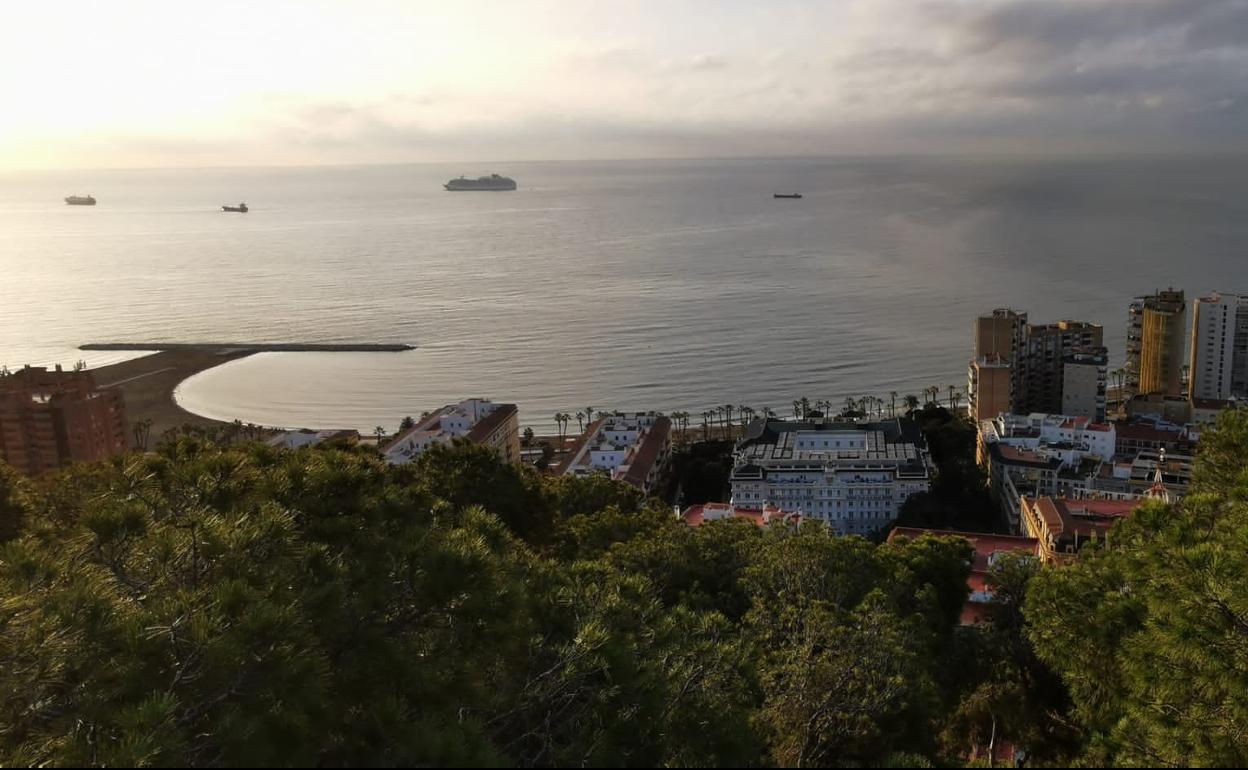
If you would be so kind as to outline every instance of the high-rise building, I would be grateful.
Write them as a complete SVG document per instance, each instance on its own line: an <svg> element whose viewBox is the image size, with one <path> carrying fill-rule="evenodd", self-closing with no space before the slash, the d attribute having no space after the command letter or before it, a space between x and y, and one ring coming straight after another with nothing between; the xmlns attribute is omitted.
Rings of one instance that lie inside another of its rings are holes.
<svg viewBox="0 0 1248 770"><path fill-rule="evenodd" d="M41 367L27 367L0 378L0 458L23 473L35 475L75 462L89 462L103 459L126 450L128 425L121 391L114 388L98 389L89 371L65 372L58 365L53 372Z"/></svg>
<svg viewBox="0 0 1248 770"><path fill-rule="evenodd" d="M1024 336L1024 330L1027 324L1027 313L1005 308L999 308L979 317L975 320L975 357L995 355L1008 359L1012 357L1021 344Z"/></svg>
<svg viewBox="0 0 1248 770"><path fill-rule="evenodd" d="M978 420L993 418L1011 409L1012 378L1013 368L1012 359L995 354L990 354L975 358L969 363L967 388L969 412L973 419Z"/></svg>
<svg viewBox="0 0 1248 770"><path fill-rule="evenodd" d="M1193 301L1189 378L1189 394L1192 399L1226 400L1233 396L1248 397L1248 296L1214 293Z"/></svg>
<svg viewBox="0 0 1248 770"><path fill-rule="evenodd" d="M974 325L975 357L969 362L967 389L969 412L976 419L989 419L1010 410L1015 387L1014 376L1014 365L1017 353L1022 344L1028 314L1003 307L976 318Z"/></svg>
<svg viewBox="0 0 1248 770"><path fill-rule="evenodd" d="M1061 414L1086 417L1099 422L1105 421L1107 408L1107 382L1108 350L1102 347L1075 348L1064 358L1062 370Z"/></svg>
<svg viewBox="0 0 1248 770"><path fill-rule="evenodd" d="M1126 377L1125 387L1129 395L1161 393L1165 395L1182 396L1182 372L1185 341L1185 302L1183 290L1170 289L1137 298L1130 305L1125 369Z"/></svg>
<svg viewBox="0 0 1248 770"><path fill-rule="evenodd" d="M1050 324L1028 324L1024 329L1024 339L1016 356L1012 409L1014 413L1028 414L1039 412L1082 416L1099 421L1104 419L1106 371L1108 356L1103 344L1103 328L1099 325L1080 321L1063 320Z"/></svg>

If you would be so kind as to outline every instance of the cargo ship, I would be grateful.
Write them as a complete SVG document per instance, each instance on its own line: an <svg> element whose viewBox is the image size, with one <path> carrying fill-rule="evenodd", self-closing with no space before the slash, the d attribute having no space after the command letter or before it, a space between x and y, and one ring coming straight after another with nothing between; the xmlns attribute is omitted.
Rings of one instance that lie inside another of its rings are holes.
<svg viewBox="0 0 1248 770"><path fill-rule="evenodd" d="M64 199L66 204L71 205L86 205L91 206L96 205L96 199L92 196L83 196L71 195Z"/></svg>
<svg viewBox="0 0 1248 770"><path fill-rule="evenodd" d="M448 191L515 191L517 187L516 181L508 177L494 174L483 176L476 179L469 179L465 177L451 180L443 186Z"/></svg>
<svg viewBox="0 0 1248 770"><path fill-rule="evenodd" d="M772 196L777 199L801 199L803 196L799 193L776 193Z"/></svg>
<svg viewBox="0 0 1248 770"><path fill-rule="evenodd" d="M223 205L222 207L223 211L227 212L248 213L248 208L246 202L236 205L238 206Z"/></svg>

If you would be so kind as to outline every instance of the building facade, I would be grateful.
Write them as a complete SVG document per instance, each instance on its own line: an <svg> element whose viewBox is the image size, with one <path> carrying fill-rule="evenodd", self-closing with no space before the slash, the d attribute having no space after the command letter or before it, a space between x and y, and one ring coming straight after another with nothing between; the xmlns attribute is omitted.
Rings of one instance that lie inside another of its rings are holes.
<svg viewBox="0 0 1248 770"><path fill-rule="evenodd" d="M930 489L931 467L927 446L917 425L906 417L877 422L791 421L763 418L752 422L734 452L734 467L731 474L732 503L740 507L761 509L767 505L798 513L804 518L824 521L838 534L868 534L881 530L896 518L901 507L911 495Z"/></svg>
<svg viewBox="0 0 1248 770"><path fill-rule="evenodd" d="M1039 556L1045 561L1060 563L1072 559L1085 544L1107 540L1113 523L1128 516L1143 503L1145 499L1118 500L1054 497L1043 496L1036 498L1022 498L1022 516L1025 534L1039 542Z"/></svg>
<svg viewBox="0 0 1248 770"><path fill-rule="evenodd" d="M1173 288L1137 298L1130 304L1125 369L1125 386L1128 395L1159 393L1172 396L1184 396L1182 382L1183 353L1186 341L1185 326L1186 305L1183 291Z"/></svg>
<svg viewBox="0 0 1248 770"><path fill-rule="evenodd" d="M577 440L572 449L554 470L555 475L589 475L595 473L604 473L613 479L630 484L650 495L656 491L659 481L671 458L671 422L669 418L655 412L600 414Z"/></svg>
<svg viewBox="0 0 1248 770"><path fill-rule="evenodd" d="M498 404L486 399L474 398L441 408L425 416L411 428L402 432L381 450L390 464L402 464L412 461L432 445L439 444L451 444L456 438L494 448L504 462L517 463L521 460L519 434L518 410L515 404Z"/></svg>
<svg viewBox="0 0 1248 770"><path fill-rule="evenodd" d="M97 461L126 451L128 444L128 426L122 392L115 388L97 389L92 373L85 371L65 372L58 366L54 371L29 366L0 378L0 458L21 472L36 475L75 462Z"/></svg>
<svg viewBox="0 0 1248 770"><path fill-rule="evenodd" d="M1015 392L1012 411L1022 414L1041 412L1086 417L1099 421L1105 418L1107 352L1103 345L1103 326L1080 321L1063 320L1050 324L1029 324L1025 327L1023 343L1016 357ZM1077 410L1067 410L1065 404L1073 405Z"/></svg>
<svg viewBox="0 0 1248 770"><path fill-rule="evenodd" d="M989 419L1012 409L1015 386L1015 361L1024 339L1024 330L1027 324L1027 314L1007 308L999 308L975 318L974 327L975 354L968 367L968 411L976 419Z"/></svg>
<svg viewBox="0 0 1248 770"><path fill-rule="evenodd" d="M969 363L967 388L969 413L973 420L991 419L1011 409L1012 380L1013 372L1012 362L993 353L975 358Z"/></svg>
<svg viewBox="0 0 1248 770"><path fill-rule="evenodd" d="M1099 325L1078 321L1064 320L1049 324L1027 324L1027 314L1009 309L998 309L977 318L974 326L975 356L969 363L967 385L969 413L975 420L992 419L1004 412L1023 413L1043 412L1082 416L1099 421L1105 420L1108 353L1103 344L1103 328Z"/></svg>
<svg viewBox="0 0 1248 770"><path fill-rule="evenodd" d="M1192 399L1215 400L1226 400L1234 397L1248 397L1248 296L1215 293L1195 299L1192 304L1192 323L1189 365L1189 394Z"/></svg>

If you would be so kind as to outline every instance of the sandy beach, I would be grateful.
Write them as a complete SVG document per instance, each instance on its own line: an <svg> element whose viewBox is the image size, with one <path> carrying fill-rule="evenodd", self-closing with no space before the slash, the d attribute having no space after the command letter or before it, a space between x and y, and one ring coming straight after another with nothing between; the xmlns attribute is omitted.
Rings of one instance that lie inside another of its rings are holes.
<svg viewBox="0 0 1248 770"><path fill-rule="evenodd" d="M207 350L196 349L166 351L90 370L98 387L117 387L123 391L128 419L131 424L147 420L152 420L150 436L157 438L167 430L190 424L204 427L225 425L226 423L197 415L181 408L174 399L174 391L179 384L192 375L215 366L250 355L254 351L233 349Z"/></svg>

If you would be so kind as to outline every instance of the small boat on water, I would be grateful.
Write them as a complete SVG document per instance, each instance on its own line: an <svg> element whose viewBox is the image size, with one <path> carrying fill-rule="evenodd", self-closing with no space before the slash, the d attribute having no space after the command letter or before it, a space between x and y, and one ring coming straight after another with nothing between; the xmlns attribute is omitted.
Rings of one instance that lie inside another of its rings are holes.
<svg viewBox="0 0 1248 770"><path fill-rule="evenodd" d="M222 207L223 211L228 212L247 213L249 209L244 201L236 206L223 205Z"/></svg>
<svg viewBox="0 0 1248 770"><path fill-rule="evenodd" d="M772 196L777 199L801 199L803 196L799 193L776 193Z"/></svg>
<svg viewBox="0 0 1248 770"><path fill-rule="evenodd" d="M65 203L69 205L85 205L92 206L96 205L96 200L92 195L84 196L71 195L64 199Z"/></svg>

